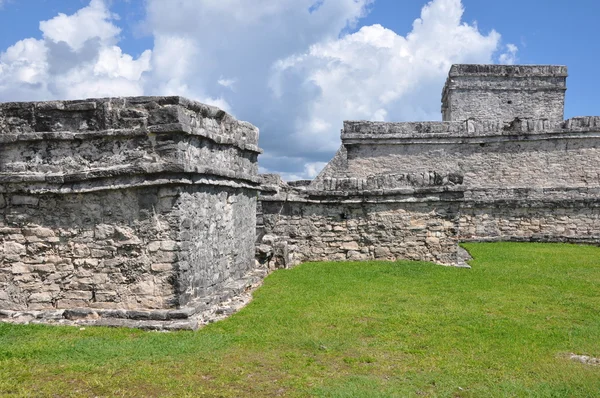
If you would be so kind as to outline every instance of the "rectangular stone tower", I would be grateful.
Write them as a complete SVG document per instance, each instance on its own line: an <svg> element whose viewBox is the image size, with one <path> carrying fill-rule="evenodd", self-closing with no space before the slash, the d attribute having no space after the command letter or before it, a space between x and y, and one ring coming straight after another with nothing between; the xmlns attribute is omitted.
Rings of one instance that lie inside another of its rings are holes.
<svg viewBox="0 0 600 398"><path fill-rule="evenodd" d="M564 103L566 87L567 66L543 65L481 65L461 64L452 66L442 94L442 109L443 121L463 121L470 118L481 120L511 121L518 117L522 119L546 119L552 121L562 121L564 117Z"/></svg>

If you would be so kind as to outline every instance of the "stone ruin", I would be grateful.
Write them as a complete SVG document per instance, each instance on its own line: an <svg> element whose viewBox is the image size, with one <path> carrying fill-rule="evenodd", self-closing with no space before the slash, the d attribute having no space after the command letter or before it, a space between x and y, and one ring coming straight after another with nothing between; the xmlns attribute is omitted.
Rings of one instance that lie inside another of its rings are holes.
<svg viewBox="0 0 600 398"><path fill-rule="evenodd" d="M308 261L341 260L389 260L404 259L434 261L441 264L465 266L458 243L473 241L524 241L596 243L600 241L600 117L578 117L563 121L567 68L559 66L453 65L442 93L443 122L414 122L398 123L355 121L345 122L341 135L342 145L333 159L310 184L288 185L275 175L264 176L259 215L259 232L263 235L259 251L261 261L276 266L289 266Z"/></svg>
<svg viewBox="0 0 600 398"><path fill-rule="evenodd" d="M442 122L392 123L357 121L344 122L341 149L315 180L284 183L278 175L257 175L258 129L215 108L178 97L146 97L0 104L0 320L11 322L39 322L141 327L151 329L191 329L232 312L249 299L248 290L257 285L270 270L309 261L396 259L426 260L446 265L465 266L457 243L471 241L600 242L600 117L579 117L563 121L567 71L564 66L453 65L442 94Z"/></svg>
<svg viewBox="0 0 600 398"><path fill-rule="evenodd" d="M258 130L250 124L237 121L219 109L177 97L142 97L30 103L8 103L0 105L0 307L7 319L71 320L103 325L141 326L158 329L196 329L207 311L241 293L249 286L260 281L265 273L254 266L256 203L260 181L257 174Z"/></svg>

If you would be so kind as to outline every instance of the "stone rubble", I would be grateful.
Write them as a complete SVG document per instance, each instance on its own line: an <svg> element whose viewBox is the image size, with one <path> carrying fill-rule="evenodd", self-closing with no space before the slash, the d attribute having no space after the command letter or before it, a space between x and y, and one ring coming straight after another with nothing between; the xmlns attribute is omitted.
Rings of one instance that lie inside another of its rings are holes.
<svg viewBox="0 0 600 398"><path fill-rule="evenodd" d="M589 356L585 355L581 355L573 354L573 353L569 355L569 357L572 361L579 362L586 365L599 366L600 366L600 358L596 358Z"/></svg>

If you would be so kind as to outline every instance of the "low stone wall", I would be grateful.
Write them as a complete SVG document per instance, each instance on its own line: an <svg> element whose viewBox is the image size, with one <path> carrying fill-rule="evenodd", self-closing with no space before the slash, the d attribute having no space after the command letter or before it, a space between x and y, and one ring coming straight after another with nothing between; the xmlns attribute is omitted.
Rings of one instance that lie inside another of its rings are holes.
<svg viewBox="0 0 600 398"><path fill-rule="evenodd" d="M484 189L465 192L465 202L461 207L458 229L460 241L528 241L551 242L588 243L596 244L600 242L600 188L559 188L545 189L528 188L524 189Z"/></svg>
<svg viewBox="0 0 600 398"><path fill-rule="evenodd" d="M288 267L305 261L410 260L430 261L445 265L466 266L459 254L458 242L475 241L524 241L586 243L600 244L600 188L588 187L526 188L468 188L432 172L427 180L425 175L409 179L395 175L377 176L381 186L395 182L401 185L394 189L381 188L369 189L363 178L326 178L322 180L325 187L337 187L336 190L317 191L308 186L300 190L268 177L261 198L264 237L258 242L259 258L273 267ZM453 176L455 182L461 181L460 176ZM413 186L402 185L412 181Z"/></svg>
<svg viewBox="0 0 600 398"><path fill-rule="evenodd" d="M196 328L211 309L257 282L265 274L255 270L254 251L256 216L258 135L255 127L238 121L218 109L176 97L146 97L140 98L88 100L79 103L68 102L0 104L0 294L0 318L17 319L34 317L77 320L103 324L166 328Z"/></svg>
<svg viewBox="0 0 600 398"><path fill-rule="evenodd" d="M263 261L272 261L278 266L291 266L305 261L368 260L389 260L404 259L430 261L447 265L458 265L460 261L457 256L457 220L462 191L446 186L381 190L354 192L342 192L299 190L281 183L277 186L264 186L261 201L264 236L259 244L259 251L264 257Z"/></svg>

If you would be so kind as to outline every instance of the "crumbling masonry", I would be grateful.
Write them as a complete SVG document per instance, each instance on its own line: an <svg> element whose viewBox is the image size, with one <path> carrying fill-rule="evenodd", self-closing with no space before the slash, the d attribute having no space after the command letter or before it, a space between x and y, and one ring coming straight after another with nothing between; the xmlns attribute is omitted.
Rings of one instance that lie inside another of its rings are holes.
<svg viewBox="0 0 600 398"><path fill-rule="evenodd" d="M458 249L458 242L500 240L598 243L600 239L600 117L580 117L563 121L567 71L563 66L453 65L442 95L443 122L396 123L344 122L341 150L314 181L287 184L275 175L257 176L258 129L215 108L177 97L153 97L0 104L0 320L134 326L155 329L190 329L236 309L236 300L264 277L269 269L318 260L410 259L465 266Z"/></svg>
<svg viewBox="0 0 600 398"><path fill-rule="evenodd" d="M0 308L7 319L69 320L105 325L139 326L157 329L196 329L206 313L262 278L265 273L256 269L254 258L256 200L259 187L257 174L258 130L248 123L238 122L221 110L177 97L145 97L32 103L8 103L0 105L0 291Z"/></svg>
<svg viewBox="0 0 600 398"><path fill-rule="evenodd" d="M443 122L393 123L369 122L345 122L341 135L342 145L335 157L315 180L306 186L291 186L280 181L277 176L266 176L259 220L263 220L259 230L268 246L259 246L263 261L278 265L292 265L305 261L330 260L407 259L432 261L448 265L464 265L459 255L458 242L491 240L598 243L600 235L600 117L579 117L564 121L563 116L567 71L565 66L453 65L442 95Z"/></svg>

